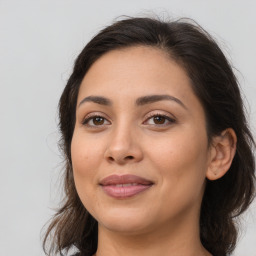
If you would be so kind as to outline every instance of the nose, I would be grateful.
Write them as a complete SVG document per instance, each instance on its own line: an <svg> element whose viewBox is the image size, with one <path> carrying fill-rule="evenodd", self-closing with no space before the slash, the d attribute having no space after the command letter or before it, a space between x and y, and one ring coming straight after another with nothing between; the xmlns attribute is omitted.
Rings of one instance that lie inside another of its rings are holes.
<svg viewBox="0 0 256 256"><path fill-rule="evenodd" d="M130 163L135 163L141 161L143 158L143 153L138 136L138 133L137 133L130 128L132 127L122 127L118 128L118 126L112 133L110 137L109 138L109 142L105 152L105 158L108 162L112 163L116 163L120 165L124 165Z"/></svg>

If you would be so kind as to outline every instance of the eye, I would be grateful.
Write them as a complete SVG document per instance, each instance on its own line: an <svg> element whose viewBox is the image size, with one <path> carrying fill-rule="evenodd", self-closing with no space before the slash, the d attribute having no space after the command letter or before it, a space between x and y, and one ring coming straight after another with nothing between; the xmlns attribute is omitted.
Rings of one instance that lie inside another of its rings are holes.
<svg viewBox="0 0 256 256"><path fill-rule="evenodd" d="M174 123L175 121L174 119L166 115L160 114L157 114L153 115L147 119L144 123L145 124L151 125L164 126Z"/></svg>
<svg viewBox="0 0 256 256"><path fill-rule="evenodd" d="M94 116L90 116L84 119L83 124L84 125L91 127L101 126L108 125L111 123L105 118L101 116L95 115Z"/></svg>

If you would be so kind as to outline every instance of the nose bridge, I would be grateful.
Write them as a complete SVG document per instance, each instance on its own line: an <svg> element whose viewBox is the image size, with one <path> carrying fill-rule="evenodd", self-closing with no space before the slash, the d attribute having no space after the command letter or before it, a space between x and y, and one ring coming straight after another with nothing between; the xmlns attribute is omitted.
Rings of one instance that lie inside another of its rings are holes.
<svg viewBox="0 0 256 256"><path fill-rule="evenodd" d="M106 150L106 156L108 160L113 162L114 161L118 163L124 163L132 161L139 161L142 157L142 152L139 143L138 136L137 131L138 133L137 127L132 122L127 119L123 118L124 119L120 120L115 124L113 126L109 140L108 148Z"/></svg>

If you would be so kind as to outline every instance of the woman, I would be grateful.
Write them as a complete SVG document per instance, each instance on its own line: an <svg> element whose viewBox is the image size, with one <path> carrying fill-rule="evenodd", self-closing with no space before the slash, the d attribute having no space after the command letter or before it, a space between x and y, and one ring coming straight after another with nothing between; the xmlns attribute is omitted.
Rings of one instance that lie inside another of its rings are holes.
<svg viewBox="0 0 256 256"><path fill-rule="evenodd" d="M64 90L59 103L60 123L63 150L66 158L65 185L66 198L50 224L45 237L44 246L50 234L53 234L50 253L66 252L73 247L78 249L77 255L95 255L99 256L112 255L177 255L196 256L211 255L220 256L230 254L235 248L238 230L234 219L245 211L253 199L255 166L253 153L254 141L247 125L237 81L228 62L214 40L201 28L186 21L164 22L148 18L129 18L117 22L103 30L88 43L76 60L73 72Z"/></svg>

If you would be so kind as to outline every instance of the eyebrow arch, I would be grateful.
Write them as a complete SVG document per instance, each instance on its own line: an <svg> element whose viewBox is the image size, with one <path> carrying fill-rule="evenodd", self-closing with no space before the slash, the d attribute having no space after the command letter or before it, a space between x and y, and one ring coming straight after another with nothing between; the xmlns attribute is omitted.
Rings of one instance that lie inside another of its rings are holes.
<svg viewBox="0 0 256 256"><path fill-rule="evenodd" d="M80 107L83 103L87 102L91 102L96 103L102 105L108 106L112 105L112 102L108 99L104 97L100 96L87 96L89 97L85 97L79 104L78 107Z"/></svg>
<svg viewBox="0 0 256 256"><path fill-rule="evenodd" d="M177 103L183 107L183 108L187 109L187 108L182 101L175 97L170 95L147 95L149 96L144 96L137 99L136 101L136 105L141 106L143 105L152 103L164 100L168 100L173 101Z"/></svg>
<svg viewBox="0 0 256 256"><path fill-rule="evenodd" d="M182 101L175 97L170 95L147 95L149 96L145 96L139 97L136 101L136 105L141 106L148 104L153 103L160 101L167 100L173 101L177 103L183 107L183 108L187 109L187 108ZM79 104L78 107L80 107L83 103L87 102L91 102L96 103L101 105L110 106L112 105L112 101L104 97L100 96L87 96L89 97L85 97Z"/></svg>

